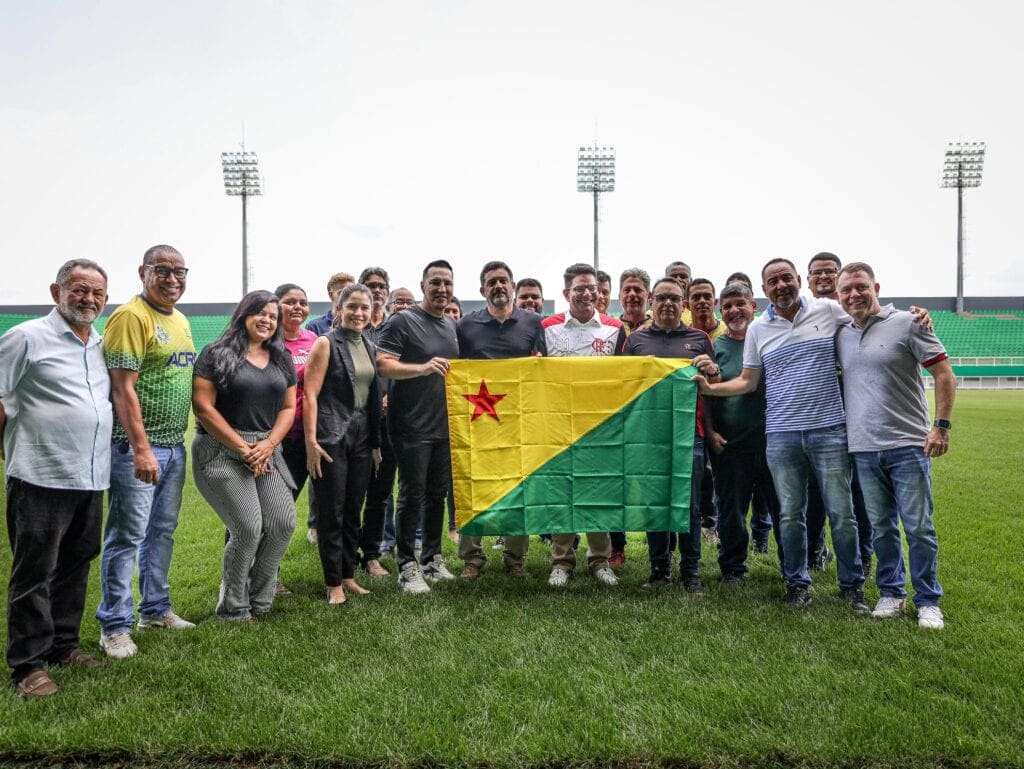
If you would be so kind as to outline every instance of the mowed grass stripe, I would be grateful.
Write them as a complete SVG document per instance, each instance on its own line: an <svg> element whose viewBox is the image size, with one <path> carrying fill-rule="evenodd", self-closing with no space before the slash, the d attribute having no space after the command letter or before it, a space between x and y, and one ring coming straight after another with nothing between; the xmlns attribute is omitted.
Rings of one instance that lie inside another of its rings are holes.
<svg viewBox="0 0 1024 769"><path fill-rule="evenodd" d="M1024 740L1021 569L1024 535L1020 478L1024 462L1024 392L959 392L951 454L933 464L947 629L939 634L919 631L912 614L886 623L855 617L836 600L835 569L815 576L814 603L802 614L785 611L774 556L753 556L749 584L729 594L718 589L715 551L705 545L702 569L710 594L697 600L672 588L650 596L638 589L648 571L643 536L631 535L621 589L604 591L582 572L562 594L545 587L548 549L533 540L525 582L504 576L497 550L477 582L444 584L420 600L399 596L393 580L363 580L374 592L338 612L327 605L316 550L304 540L304 504L296 535L282 567L282 578L297 594L277 602L271 618L251 628L228 625L213 619L224 529L189 482L171 577L175 609L201 624L193 632L137 634L140 654L97 671L58 670L61 694L44 702L21 703L10 689L0 694L0 761L129 761L134 764L196 766L240 759L243 763L364 766L487 765L509 767L598 764L700 766L1024 766ZM97 641L98 568L93 569L82 636L90 652ZM0 570L9 574L10 552L2 549Z"/></svg>

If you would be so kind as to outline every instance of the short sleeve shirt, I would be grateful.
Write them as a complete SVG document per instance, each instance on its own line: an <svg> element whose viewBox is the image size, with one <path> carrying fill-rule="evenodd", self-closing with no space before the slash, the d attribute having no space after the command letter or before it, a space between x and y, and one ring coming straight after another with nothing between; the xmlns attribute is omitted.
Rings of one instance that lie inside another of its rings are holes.
<svg viewBox="0 0 1024 769"><path fill-rule="evenodd" d="M922 446L930 428L930 419L920 367L928 367L947 358L946 350L935 334L916 322L912 314L887 305L879 314L871 316L863 328L852 324L842 328L837 338L846 406L849 450L853 452L883 451L909 446Z"/></svg>
<svg viewBox="0 0 1024 769"><path fill-rule="evenodd" d="M389 395L388 412L388 424L391 435L397 440L432 442L446 440L448 435L447 412L444 378L437 373L413 378L393 381ZM446 315L438 319L417 305L388 317L381 332L378 345L379 351L397 358L402 363L423 364L435 357L451 359L460 357L455 321Z"/></svg>
<svg viewBox="0 0 1024 769"><path fill-rule="evenodd" d="M626 332L620 320L603 314L595 313L588 321L582 322L578 320L569 313L560 313L543 319L542 324L544 329L548 355L552 357L588 357L620 354L626 338Z"/></svg>
<svg viewBox="0 0 1024 769"><path fill-rule="evenodd" d="M270 430L283 406L284 396L288 387L296 384L297 377L293 369L286 373L279 367L271 362L261 369L244 358L225 386L218 383L213 367L209 346L199 355L195 367L195 375L214 382L216 389L215 408L233 429L254 432L265 432Z"/></svg>
<svg viewBox="0 0 1024 769"><path fill-rule="evenodd" d="M850 318L834 300L801 298L801 305L792 322L777 314L772 306L748 327L744 349L744 368L762 369L766 387L766 432L774 432L818 429L845 423L845 416L838 378L834 336L840 325L850 322Z"/></svg>
<svg viewBox="0 0 1024 769"><path fill-rule="evenodd" d="M140 295L115 310L108 320L104 334L104 347L107 368L139 372L135 388L140 405L144 427L150 444L158 446L173 446L182 443L191 410L192 378L195 361L195 352L189 322L181 312L175 309L168 313L155 308ZM128 436L115 415L113 441L123 441Z"/></svg>
<svg viewBox="0 0 1024 769"><path fill-rule="evenodd" d="M291 355L297 378L296 403L295 418L291 429L288 434L288 438L300 438L303 434L302 416L304 372L312 346L318 337L315 333L307 329L300 329L298 338L291 340L284 339L284 345Z"/></svg>
<svg viewBox="0 0 1024 769"><path fill-rule="evenodd" d="M509 318L502 322L493 317L485 307L464 316L458 323L457 332L461 358L474 359L504 359L547 354L547 349L544 331L540 317L534 313L515 308Z"/></svg>
<svg viewBox="0 0 1024 769"><path fill-rule="evenodd" d="M715 430L727 440L725 451L756 453L765 451L765 382L763 376L754 392L728 397L719 397L708 399L712 409ZM726 334L714 340L716 361L720 367L722 382L733 379L742 375L744 341L731 338Z"/></svg>

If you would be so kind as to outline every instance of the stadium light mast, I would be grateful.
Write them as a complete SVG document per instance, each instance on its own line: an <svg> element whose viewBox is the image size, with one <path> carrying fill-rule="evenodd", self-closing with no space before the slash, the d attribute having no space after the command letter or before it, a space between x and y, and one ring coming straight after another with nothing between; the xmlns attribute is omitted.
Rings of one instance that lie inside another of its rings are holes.
<svg viewBox="0 0 1024 769"><path fill-rule="evenodd" d="M940 186L944 188L956 188L958 193L957 218L957 263L956 312L960 314L964 313L964 292L963 288L964 270L964 228L963 205L965 188L980 186L986 147L985 142L949 142L946 148Z"/></svg>
<svg viewBox="0 0 1024 769"><path fill-rule="evenodd" d="M595 144L591 147L580 147L578 153L577 192L592 193L594 208L594 250L593 265L596 271L599 267L599 193L615 191L615 149L611 147L599 147Z"/></svg>
<svg viewBox="0 0 1024 769"><path fill-rule="evenodd" d="M249 271L247 248L247 197L262 195L261 180L258 167L258 158L255 152L246 151L243 143L241 152L221 152L225 191L228 196L240 196L242 204L242 290L243 296L248 293Z"/></svg>

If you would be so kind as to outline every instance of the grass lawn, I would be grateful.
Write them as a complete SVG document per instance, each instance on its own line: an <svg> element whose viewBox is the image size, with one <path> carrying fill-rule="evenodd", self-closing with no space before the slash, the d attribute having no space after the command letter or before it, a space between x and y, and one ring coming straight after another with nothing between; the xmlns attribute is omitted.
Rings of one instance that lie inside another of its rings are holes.
<svg viewBox="0 0 1024 769"><path fill-rule="evenodd" d="M229 625L214 619L224 528L188 482L171 575L175 609L200 624L196 631L136 633L140 654L97 670L57 670L61 693L45 701L21 702L10 689L0 692L0 764L199 766L206 764L384 766L828 766L1024 766L1024 598L1020 591L1024 550L1024 392L959 392L950 454L933 465L946 631L920 631L912 613L888 622L855 616L837 601L835 568L815 576L814 602L801 614L786 610L774 556L753 556L748 584L728 594L719 589L715 550L705 545L702 569L709 595L693 599L674 587L649 596L638 589L647 574L644 539L632 536L622 587L602 590L583 572L563 593L546 588L548 548L533 539L525 582L505 577L497 550L479 581L442 584L426 597L401 597L393 580L359 579L373 591L340 609L326 605L318 559L301 522L281 570L295 596L278 600L269 619L252 626ZM97 651L98 568L94 566L82 635L85 648ZM11 553L0 551L4 601ZM868 583L869 602L878 597L872 581ZM456 567L452 543L445 550Z"/></svg>

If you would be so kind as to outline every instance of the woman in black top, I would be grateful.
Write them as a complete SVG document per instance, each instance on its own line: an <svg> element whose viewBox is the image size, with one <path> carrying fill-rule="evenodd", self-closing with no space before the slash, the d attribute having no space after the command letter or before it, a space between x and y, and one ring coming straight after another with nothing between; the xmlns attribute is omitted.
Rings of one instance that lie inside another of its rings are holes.
<svg viewBox="0 0 1024 769"><path fill-rule="evenodd" d="M193 406L197 419L197 433L193 445L193 472L197 488L228 528L230 536L225 548L221 592L216 611L223 620L251 621L253 614L265 614L271 609L278 566L294 529L296 515L291 489L295 486L279 446L291 427L295 409L296 373L290 356L283 344L279 299L268 291L255 291L246 295L236 308L226 331L199 355L194 369Z"/></svg>
<svg viewBox="0 0 1024 769"><path fill-rule="evenodd" d="M334 310L337 325L331 332L317 339L310 354L305 373L303 418L305 431L308 469L318 504L318 546L330 604L341 605L347 602L346 591L363 595L369 591L355 583L356 547L359 539L360 513L371 473L380 463L380 404L374 346L361 334L370 319L372 300L369 290L361 284L350 284L340 292ZM383 532L375 532L378 540Z"/></svg>

